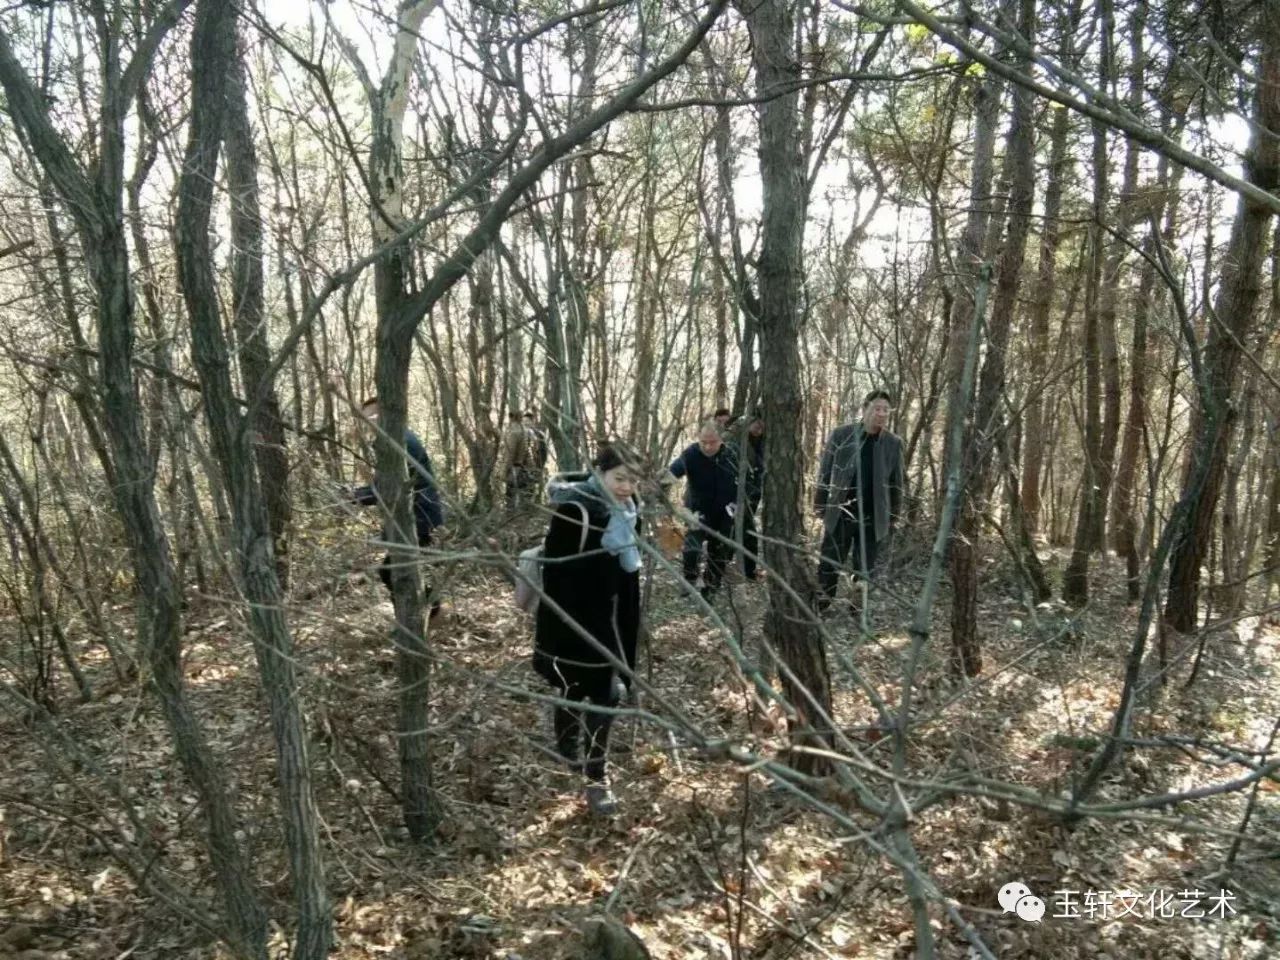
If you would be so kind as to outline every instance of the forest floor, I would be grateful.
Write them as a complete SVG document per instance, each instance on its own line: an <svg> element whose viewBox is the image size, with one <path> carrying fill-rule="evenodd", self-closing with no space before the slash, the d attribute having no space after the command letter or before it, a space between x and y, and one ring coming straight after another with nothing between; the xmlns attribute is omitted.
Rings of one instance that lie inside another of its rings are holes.
<svg viewBox="0 0 1280 960"><path fill-rule="evenodd" d="M500 574L471 571L447 583L447 615L432 630L435 775L447 812L437 844L415 847L398 827L394 652L388 641L392 611L379 584L351 571L370 555L329 541L295 579L320 587L289 611L307 690L315 778L337 920L337 959L585 958L585 928L606 910L636 933L658 960L710 958L910 957L915 937L899 871L833 821L773 788L759 775L675 749L663 731L624 718L615 727L614 782L622 813L610 822L588 816L577 781L548 757L549 708L512 690L542 691L528 664L531 635ZM1238 958L1270 956L1280 935L1280 782L1267 778L1230 877L1219 875L1251 791L1067 827L1045 812L972 797L950 799L919 812L910 836L943 891L999 958ZM211 893L196 807L153 699L134 688L104 689L91 704L64 697L58 719L83 756L75 766L35 723L0 725L0 955L72 960L220 956L207 934L138 891L107 850L131 829L102 796L114 777L163 852L152 868L181 888ZM920 672L923 722L914 731L909 773L938 778L964 770L1058 796L1081 774L1112 717L1136 617L1114 564L1094 571L1099 597L1072 621L1057 607L1028 616L1008 571L990 561L981 580L985 673L962 691L946 682L949 596L944 590L934 611L936 635ZM1143 700L1134 736L1198 735L1197 745L1132 751L1106 780L1095 802L1182 790L1241 777L1241 766L1203 763L1214 742L1263 752L1280 714L1280 632L1248 620L1211 636L1197 683L1185 690L1186 662L1167 687ZM189 612L185 667L195 706L235 785L258 875L281 918L289 916L287 871L280 847L271 737L250 645L228 608L205 596ZM658 577L649 604L651 639L641 670L658 690L707 731L776 751L779 735L755 708L718 632L667 576ZM882 597L871 607L875 639L857 644L848 620L831 623L836 715L878 760L871 707L850 679L853 666L892 704L898 699L907 620L924 565L908 561L890 568L896 600ZM757 632L766 588L737 582L717 609ZM1012 880L1024 883L1047 904L1040 924L1001 911L996 892ZM941 957L969 957L963 935L938 912L934 918ZM1117 894L1171 895L1173 918ZM1065 917L1063 890L1074 891L1082 916ZM1106 917L1086 905L1114 896Z"/></svg>

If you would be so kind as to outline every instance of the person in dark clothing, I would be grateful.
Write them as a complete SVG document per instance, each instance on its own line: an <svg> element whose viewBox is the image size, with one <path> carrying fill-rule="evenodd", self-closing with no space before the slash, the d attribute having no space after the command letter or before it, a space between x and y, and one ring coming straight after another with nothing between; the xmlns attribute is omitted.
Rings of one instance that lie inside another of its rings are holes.
<svg viewBox="0 0 1280 960"><path fill-rule="evenodd" d="M875 389L864 398L861 422L839 426L829 437L822 456L815 494L815 509L823 519L824 527L818 574L820 592L818 603L820 610L828 607L836 592L841 568L851 557L859 579L868 580L880 551L900 516L904 483L901 439L886 429L891 408L889 393Z"/></svg>
<svg viewBox="0 0 1280 960"><path fill-rule="evenodd" d="M556 689L560 697L582 706L554 708L554 723L557 751L573 767L579 767L580 741L585 741L586 800L591 811L605 816L615 813L618 805L607 782L607 742L614 715L593 710L592 706L617 707L629 687L635 662L640 619L639 499L635 496L635 472L616 447L606 446L599 452L588 480L551 487L554 512L544 541L542 587L547 601L537 605L533 668ZM630 669L624 670L606 656L601 647Z"/></svg>
<svg viewBox="0 0 1280 960"><path fill-rule="evenodd" d="M757 579L757 558L759 554L759 542L756 521L763 494L765 473L764 456L764 437L765 427L761 412L756 410L746 425L745 452L736 456L741 478L744 485L744 513L742 527L742 541L744 552L742 558L742 569L745 577L749 582Z"/></svg>
<svg viewBox="0 0 1280 960"><path fill-rule="evenodd" d="M406 428L403 442L412 494L417 545L421 549L431 544L434 529L444 525L443 507L430 459L420 439L413 431ZM353 503L366 506L380 503L375 484L369 484L354 489L350 496ZM377 398L370 398L361 405L360 412L365 424L371 428L376 425L380 412ZM393 556L389 551L379 566L377 574L390 592ZM430 605L430 617L436 617L440 611L440 602L434 595L429 584L424 583L424 593Z"/></svg>
<svg viewBox="0 0 1280 960"><path fill-rule="evenodd" d="M707 559L701 594L709 600L721 584L725 567L731 555L735 512L737 507L737 463L733 450L725 445L721 434L713 420L701 427L698 442L685 449L669 468L672 476L687 479L684 504L694 516L685 537L682 553L683 577L692 584L697 582L703 544L706 543Z"/></svg>

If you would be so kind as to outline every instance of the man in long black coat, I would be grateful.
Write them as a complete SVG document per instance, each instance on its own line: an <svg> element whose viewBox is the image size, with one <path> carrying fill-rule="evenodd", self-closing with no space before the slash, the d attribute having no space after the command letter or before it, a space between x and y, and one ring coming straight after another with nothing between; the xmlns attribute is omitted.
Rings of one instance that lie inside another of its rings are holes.
<svg viewBox="0 0 1280 960"><path fill-rule="evenodd" d="M875 389L864 398L861 421L837 427L828 438L821 460L815 494L815 507L824 525L818 577L820 590L819 606L824 609L834 597L842 566L851 559L859 579L869 579L881 547L885 544L901 514L904 480L901 439L886 428L891 409L889 393Z"/></svg>

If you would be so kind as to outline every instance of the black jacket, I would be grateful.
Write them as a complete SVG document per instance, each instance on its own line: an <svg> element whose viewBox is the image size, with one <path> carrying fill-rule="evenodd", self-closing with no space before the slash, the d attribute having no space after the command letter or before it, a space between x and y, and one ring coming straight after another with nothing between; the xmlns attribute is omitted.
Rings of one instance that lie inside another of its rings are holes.
<svg viewBox="0 0 1280 960"><path fill-rule="evenodd" d="M713 526L730 521L726 508L737 501L737 459L730 445L724 443L714 457L707 457L695 442L684 450L669 468L674 476L687 478L687 484L684 503L692 511L701 515L706 523Z"/></svg>
<svg viewBox="0 0 1280 960"><path fill-rule="evenodd" d="M413 492L413 506L419 542L425 542L433 529L444 525L444 512L431 461L419 437L411 430L405 429L404 446L407 457L408 476ZM355 489L351 495L353 502L362 505L373 505L379 502L375 485L369 484Z"/></svg>
<svg viewBox="0 0 1280 960"><path fill-rule="evenodd" d="M639 573L625 573L616 558L601 548L601 539L609 519L608 505L585 483L553 491L551 498L555 508L544 543L543 589L547 599L537 605L533 666L538 673L573 699L589 698L595 703L610 703L613 699L613 667L603 654L577 632L564 617L551 608L553 604L631 667L635 664L640 615ZM583 544L584 507L587 521L586 540Z"/></svg>
<svg viewBox="0 0 1280 960"><path fill-rule="evenodd" d="M835 429L828 439L821 459L814 500L815 508L823 515L825 536L833 535L850 492L857 493L862 489L861 466L861 449L863 430L861 423L851 423ZM882 430L873 450L873 470L870 487L872 495L871 509L876 541L885 540L901 516L905 480L901 439L887 430Z"/></svg>

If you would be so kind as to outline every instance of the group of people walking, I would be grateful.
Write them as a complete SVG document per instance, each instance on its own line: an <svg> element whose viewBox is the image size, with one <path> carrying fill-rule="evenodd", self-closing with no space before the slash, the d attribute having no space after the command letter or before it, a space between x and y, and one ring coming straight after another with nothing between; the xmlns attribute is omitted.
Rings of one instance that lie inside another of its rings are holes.
<svg viewBox="0 0 1280 960"><path fill-rule="evenodd" d="M639 589L641 506L635 487L640 472L617 447L602 448L589 478L551 491L552 516L544 544L543 603L539 605L535 626L534 667L554 688L560 701L554 712L556 752L571 768L585 772L587 805L595 814L612 815L618 806L607 780L608 737L618 706L629 690L640 623ZM833 430L825 445L815 486L814 507L823 523L817 607L827 610L835 596L841 570L848 562L866 580L902 509L904 478L901 440L886 428L892 407L888 393L877 389L864 398L861 419ZM735 524L740 520L743 575L753 581L758 573L758 541L755 524L765 484L764 421L757 412L733 434L726 411L719 411L700 428L698 438L670 464L669 475L686 480L684 503L689 521L682 551L682 573L689 585L696 585L705 548L701 593L708 600L722 584L725 568L736 549Z"/></svg>
<svg viewBox="0 0 1280 960"><path fill-rule="evenodd" d="M629 691L639 635L642 507L637 490L643 471L620 445L601 447L588 472L555 478L546 490L551 513L541 552L541 600L535 612L533 667L556 691L553 724L555 754L571 769L586 775L586 803L595 814L612 815L618 806L607 779L608 738L618 709ZM728 410L719 410L701 426L697 439L671 463L665 483L684 479L687 529L682 548L682 574L708 600L714 596L735 553L741 557L744 578L755 581L759 572L756 521L765 485L764 422L758 411L735 424ZM841 570L850 562L860 578L867 579L902 510L904 478L901 440L887 429L892 398L880 389L865 396L860 420L834 429L823 448L813 503L823 523L817 607L825 611L835 596ZM547 455L518 413L504 435L501 466L511 507L536 497ZM419 545L426 545L444 518L428 456L415 434L405 431ZM355 502L377 502L376 488L365 487L353 492ZM377 400L361 407L366 422L377 423ZM392 558L388 554L379 571L389 587ZM428 601L438 610L438 602L428 587Z"/></svg>

